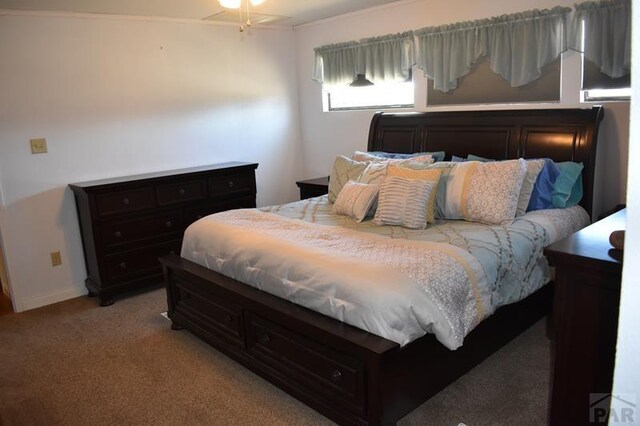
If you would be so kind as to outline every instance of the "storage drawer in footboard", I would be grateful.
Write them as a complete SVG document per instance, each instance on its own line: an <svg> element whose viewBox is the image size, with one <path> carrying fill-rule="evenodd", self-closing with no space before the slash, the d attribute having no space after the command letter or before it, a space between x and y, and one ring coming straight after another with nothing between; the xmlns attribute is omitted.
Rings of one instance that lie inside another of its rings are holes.
<svg viewBox="0 0 640 426"><path fill-rule="evenodd" d="M172 278L174 284L173 303L174 301L173 313L181 316L215 339L223 341L244 349L244 333L241 307L225 300L214 292L206 289L207 284L190 282L193 278L185 279L176 274Z"/></svg>
<svg viewBox="0 0 640 426"><path fill-rule="evenodd" d="M296 381L305 389L310 390L322 398L328 401L328 405L339 405L353 412L365 413L365 393L364 366L360 361L339 353L335 352L327 347L272 322L246 311L245 318L247 325L247 349L251 356L270 366L280 374L285 373L288 381Z"/></svg>

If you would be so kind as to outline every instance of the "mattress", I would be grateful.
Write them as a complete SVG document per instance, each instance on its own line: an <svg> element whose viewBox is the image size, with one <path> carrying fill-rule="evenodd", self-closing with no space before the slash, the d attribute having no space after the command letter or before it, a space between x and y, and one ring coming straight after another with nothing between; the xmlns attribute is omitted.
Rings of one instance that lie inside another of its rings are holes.
<svg viewBox="0 0 640 426"><path fill-rule="evenodd" d="M501 306L521 300L549 282L549 266L542 253L544 247L588 225L588 214L580 207L529 212L507 226L492 226L469 222L440 220L424 230L413 230L395 226L378 226L369 221L359 223L345 216L333 215L327 196L292 203L258 209L233 210L212 215L195 222L186 230L181 255L187 259L249 285L390 340L405 345L427 333L433 333L439 341L452 350L462 346L465 337L475 326Z"/></svg>

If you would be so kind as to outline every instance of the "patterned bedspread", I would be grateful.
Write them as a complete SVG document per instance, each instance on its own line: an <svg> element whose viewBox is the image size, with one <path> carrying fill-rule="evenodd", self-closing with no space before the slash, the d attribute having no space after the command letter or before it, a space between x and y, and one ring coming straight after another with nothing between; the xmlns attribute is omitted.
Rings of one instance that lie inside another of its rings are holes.
<svg viewBox="0 0 640 426"><path fill-rule="evenodd" d="M447 348L456 349L462 345L464 337L481 321L501 306L524 298L548 281L549 268L541 252L544 246L588 224L586 212L580 208L529 213L508 226L490 226L460 221L441 221L425 230L411 230L399 227L374 225L371 221L358 223L347 217L332 215L326 196L273 207L230 211L209 216L191 225L185 233L182 256L211 269L270 293L404 345L427 333L433 333Z"/></svg>

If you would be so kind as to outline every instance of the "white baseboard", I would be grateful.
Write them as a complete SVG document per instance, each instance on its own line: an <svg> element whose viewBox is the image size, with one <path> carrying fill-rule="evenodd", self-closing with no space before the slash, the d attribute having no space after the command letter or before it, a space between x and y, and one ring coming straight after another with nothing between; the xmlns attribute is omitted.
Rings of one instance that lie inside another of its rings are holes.
<svg viewBox="0 0 640 426"><path fill-rule="evenodd" d="M21 304L14 304L20 307L17 311L24 311L37 308L55 303L82 296L87 294L87 289L83 287L81 288L72 288L53 292L30 298L26 298L22 299Z"/></svg>

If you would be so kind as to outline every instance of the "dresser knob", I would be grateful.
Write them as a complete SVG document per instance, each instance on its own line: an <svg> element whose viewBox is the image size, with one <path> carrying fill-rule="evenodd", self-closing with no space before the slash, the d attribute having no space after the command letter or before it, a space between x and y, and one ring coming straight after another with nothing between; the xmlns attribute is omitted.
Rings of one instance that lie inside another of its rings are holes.
<svg viewBox="0 0 640 426"><path fill-rule="evenodd" d="M227 324L232 322L232 318L231 315L226 315L224 318L224 322L227 323Z"/></svg>
<svg viewBox="0 0 640 426"><path fill-rule="evenodd" d="M271 339L269 335L267 334L263 334L260 338L260 343L263 343L261 344L266 345L270 343Z"/></svg>
<svg viewBox="0 0 640 426"><path fill-rule="evenodd" d="M337 383L341 382L342 378L342 374L339 370L335 370L331 373L330 377L332 382Z"/></svg>
<svg viewBox="0 0 640 426"><path fill-rule="evenodd" d="M234 184L234 182L232 181L228 181L228 186L229 188L233 188Z"/></svg>
<svg viewBox="0 0 640 426"><path fill-rule="evenodd" d="M122 201L124 205L128 205L130 204L130 200L129 199L125 197Z"/></svg>
<svg viewBox="0 0 640 426"><path fill-rule="evenodd" d="M166 221L165 224L166 227L168 228L172 227L172 222L170 221Z"/></svg>
<svg viewBox="0 0 640 426"><path fill-rule="evenodd" d="M178 192L178 193L180 196L184 196L186 192L185 190L186 189L180 188Z"/></svg>
<svg viewBox="0 0 640 426"><path fill-rule="evenodd" d="M124 262L123 262L119 264L119 267L122 269L126 269L127 267L126 263Z"/></svg>
<svg viewBox="0 0 640 426"><path fill-rule="evenodd" d="M114 234L116 238L120 238L122 237L122 233L120 231L116 231Z"/></svg>
<svg viewBox="0 0 640 426"><path fill-rule="evenodd" d="M173 255L176 253L174 252L176 251L172 250L168 252L170 253L169 254Z"/></svg>

